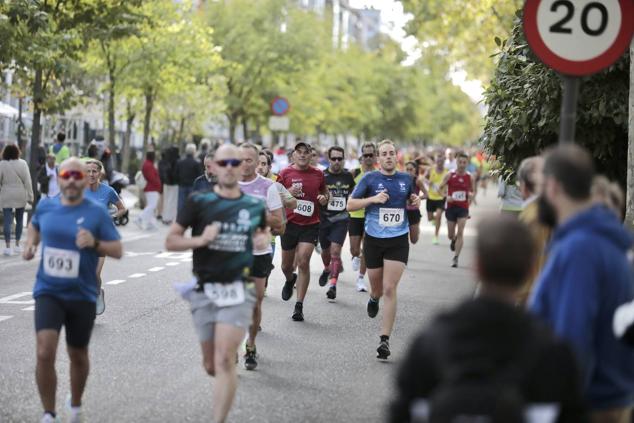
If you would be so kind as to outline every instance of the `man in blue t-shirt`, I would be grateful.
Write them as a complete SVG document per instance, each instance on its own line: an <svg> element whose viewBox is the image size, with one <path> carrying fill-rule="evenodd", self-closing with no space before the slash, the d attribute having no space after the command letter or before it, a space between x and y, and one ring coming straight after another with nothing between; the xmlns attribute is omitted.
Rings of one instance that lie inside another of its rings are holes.
<svg viewBox="0 0 634 423"><path fill-rule="evenodd" d="M419 207L421 199L413 193L413 180L409 174L396 171L397 157L396 148L392 141L384 140L377 147L380 170L365 174L356 186L348 202L347 211L353 211L365 208L365 234L363 248L371 289L367 310L369 317L374 318L379 312L379 299L384 296L385 311L381 329L380 342L377 352L380 359L386 359L390 356L389 339L394 323L396 311L396 289L407 263L409 254L409 225L406 213L407 205Z"/></svg>
<svg viewBox="0 0 634 423"><path fill-rule="evenodd" d="M71 398L67 405L70 409L71 421L81 421L81 400L89 369L88 345L95 318L97 291L96 269L99 255L118 258L122 257L122 246L119 235L105 207L83 197L86 184L85 165L78 159L72 157L61 164L58 175L61 196L43 199L39 204L28 228L28 237L23 254L25 260L33 260L40 240L43 246L33 294L35 301L35 321L37 352L36 380L44 410L43 422L56 421L55 402L56 384L55 359L61 326L65 327L67 348L71 364Z"/></svg>

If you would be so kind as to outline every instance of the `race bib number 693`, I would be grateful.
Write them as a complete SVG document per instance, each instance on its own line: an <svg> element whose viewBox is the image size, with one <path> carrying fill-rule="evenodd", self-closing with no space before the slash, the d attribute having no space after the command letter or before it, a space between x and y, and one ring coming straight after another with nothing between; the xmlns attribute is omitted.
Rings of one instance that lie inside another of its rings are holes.
<svg viewBox="0 0 634 423"><path fill-rule="evenodd" d="M77 278L79 273L80 255L78 251L60 249L51 247L44 247L42 264L43 266L44 273L49 276L63 278Z"/></svg>

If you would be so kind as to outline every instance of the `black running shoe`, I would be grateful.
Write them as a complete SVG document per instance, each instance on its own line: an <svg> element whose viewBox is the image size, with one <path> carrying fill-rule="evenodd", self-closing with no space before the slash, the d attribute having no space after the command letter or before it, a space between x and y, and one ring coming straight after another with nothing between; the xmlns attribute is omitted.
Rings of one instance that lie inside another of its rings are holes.
<svg viewBox="0 0 634 423"><path fill-rule="evenodd" d="M373 300L371 297L368 301L367 306L367 313L370 318L374 318L378 314L379 308L379 301L377 300Z"/></svg>
<svg viewBox="0 0 634 423"><path fill-rule="evenodd" d="M455 251L456 238L455 240L455 238L453 239L452 240L450 244L450 249L451 251Z"/></svg>
<svg viewBox="0 0 634 423"><path fill-rule="evenodd" d="M451 267L453 268L457 268L458 266L458 257L456 256L454 256L453 260L452 258L452 263Z"/></svg>
<svg viewBox="0 0 634 423"><path fill-rule="evenodd" d="M385 360L389 357L391 353L389 347L389 342L387 341L381 341L378 348L377 349L377 358Z"/></svg>
<svg viewBox="0 0 634 423"><path fill-rule="evenodd" d="M327 291L326 295L328 299L332 300L336 299L336 287L335 285L331 285Z"/></svg>
<svg viewBox="0 0 634 423"><path fill-rule="evenodd" d="M296 303L294 311L292 315L292 319L295 321L304 321L303 309L303 305L300 303Z"/></svg>
<svg viewBox="0 0 634 423"><path fill-rule="evenodd" d="M246 370L253 370L257 367L257 363L258 364L256 359L257 355L256 351L256 347L250 348L247 345L246 350L246 352L244 356L245 360L245 366Z"/></svg>
<svg viewBox="0 0 634 423"><path fill-rule="evenodd" d="M282 298L284 301L288 301L291 297L293 293L293 288L295 283L297 279L297 274L293 273L291 280L286 281L282 290Z"/></svg>
<svg viewBox="0 0 634 423"><path fill-rule="evenodd" d="M330 271L328 270L324 270L320 276L319 279L319 285L323 287L324 286L327 284L329 276L330 276Z"/></svg>

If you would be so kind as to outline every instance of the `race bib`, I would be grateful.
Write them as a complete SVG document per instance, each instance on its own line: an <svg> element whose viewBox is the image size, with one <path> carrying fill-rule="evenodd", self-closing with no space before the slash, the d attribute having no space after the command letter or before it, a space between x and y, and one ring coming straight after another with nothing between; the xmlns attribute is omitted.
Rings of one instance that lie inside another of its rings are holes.
<svg viewBox="0 0 634 423"><path fill-rule="evenodd" d="M226 284L218 283L204 283L204 292L209 299L214 302L215 306L221 307L234 306L245 302L245 296L244 283L240 281Z"/></svg>
<svg viewBox="0 0 634 423"><path fill-rule="evenodd" d="M465 191L457 191L452 193L452 199L455 201L465 201L467 200L467 196Z"/></svg>
<svg viewBox="0 0 634 423"><path fill-rule="evenodd" d="M78 251L60 249L51 247L45 247L43 253L43 269L45 274L49 276L61 278L77 278L79 273L80 255Z"/></svg>
<svg viewBox="0 0 634 423"><path fill-rule="evenodd" d="M386 227L392 227L399 226L403 223L404 219L404 208L379 208L379 225Z"/></svg>
<svg viewBox="0 0 634 423"><path fill-rule="evenodd" d="M310 201L302 200L297 200L297 207L295 208L294 213L298 214L303 216L310 217L313 215L314 209L314 203Z"/></svg>
<svg viewBox="0 0 634 423"><path fill-rule="evenodd" d="M331 211L342 211L346 209L346 198L344 197L331 197L328 203L328 210Z"/></svg>

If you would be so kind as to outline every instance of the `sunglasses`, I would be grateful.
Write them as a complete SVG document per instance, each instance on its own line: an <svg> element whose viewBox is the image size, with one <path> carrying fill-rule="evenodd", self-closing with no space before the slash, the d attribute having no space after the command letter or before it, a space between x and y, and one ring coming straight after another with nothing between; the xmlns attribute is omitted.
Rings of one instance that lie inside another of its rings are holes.
<svg viewBox="0 0 634 423"><path fill-rule="evenodd" d="M342 161L345 159L342 157L330 157L330 160L335 161Z"/></svg>
<svg viewBox="0 0 634 423"><path fill-rule="evenodd" d="M218 166L222 167L226 167L230 165L234 168L240 166L242 162L242 160L238 159L228 159L224 160L216 160L215 162Z"/></svg>
<svg viewBox="0 0 634 423"><path fill-rule="evenodd" d="M362 155L364 159L365 158L373 158L374 156L374 154L372 153L370 154L364 154Z"/></svg>
<svg viewBox="0 0 634 423"><path fill-rule="evenodd" d="M59 173L59 177L64 180L74 179L77 180L83 180L85 176L85 175L82 171L74 170L64 170Z"/></svg>

